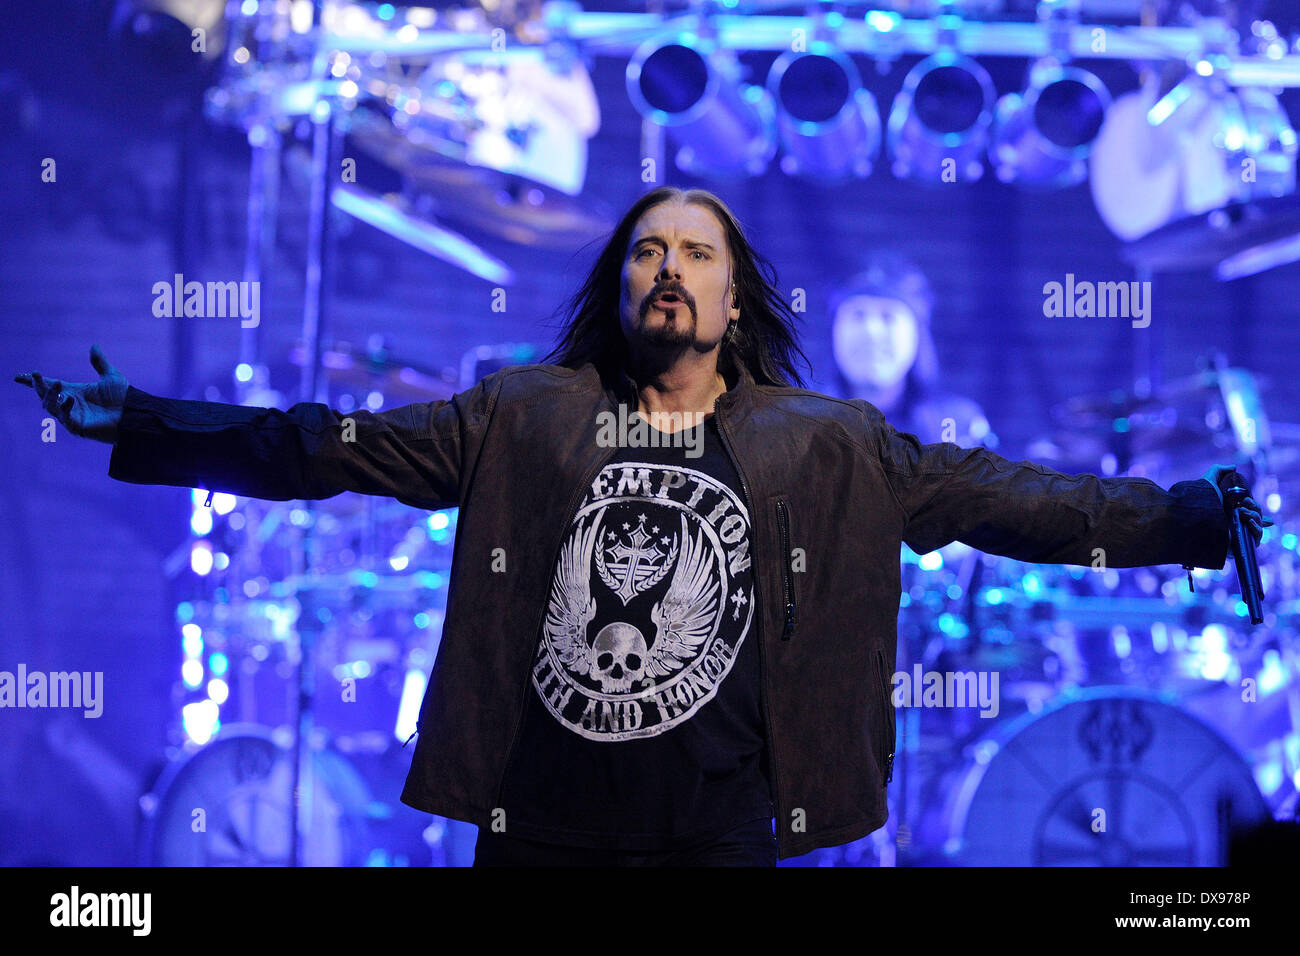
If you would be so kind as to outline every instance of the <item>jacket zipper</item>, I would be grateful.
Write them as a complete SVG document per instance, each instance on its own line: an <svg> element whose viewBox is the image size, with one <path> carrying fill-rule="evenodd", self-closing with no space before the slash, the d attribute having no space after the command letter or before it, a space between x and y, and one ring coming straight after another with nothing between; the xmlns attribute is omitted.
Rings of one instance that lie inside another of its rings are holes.
<svg viewBox="0 0 1300 956"><path fill-rule="evenodd" d="M887 753L886 760L886 785L892 781L892 772L895 755L895 732L894 719L890 705L890 684L885 675L885 661L883 651L877 649L876 655L880 685L883 717L882 721L886 744L881 750Z"/></svg>
<svg viewBox="0 0 1300 956"><path fill-rule="evenodd" d="M777 767L775 739L772 730L769 702L770 696L767 686L768 670L766 664L766 654L762 637L762 611L755 617L758 627L757 637L759 653L760 689L762 696L762 708L766 730L769 764L774 792L774 809L778 820L777 827L778 846L783 847L786 842L781 821L783 803L781 795L780 778ZM738 460L731 448L727 426L719 410L718 403L721 395L714 401L714 414L724 449L736 470L746 502L751 514L755 514L744 473ZM759 538L755 528L750 528L754 538L754 587L759 609L763 606L760 583Z"/></svg>
<svg viewBox="0 0 1300 956"><path fill-rule="evenodd" d="M782 550L781 560L785 605L785 620L781 640L790 640L794 632L796 610L792 583L790 575L789 557L791 553L789 537L789 526L787 506L785 498L779 498L776 503Z"/></svg>
<svg viewBox="0 0 1300 956"><path fill-rule="evenodd" d="M547 574L546 590L540 603L541 608L531 633L533 641L538 641L547 606L547 596L552 585L551 576L561 551L571 521L576 512L585 489L589 487L599 472L614 456L619 449L613 447L608 450L588 472L584 480L576 488L570 500L565 519L561 524L558 541L552 550L552 555ZM496 807L503 807L503 790L510 763L521 733L529 686L534 644L530 644L527 663L518 703L514 729L498 785Z"/></svg>

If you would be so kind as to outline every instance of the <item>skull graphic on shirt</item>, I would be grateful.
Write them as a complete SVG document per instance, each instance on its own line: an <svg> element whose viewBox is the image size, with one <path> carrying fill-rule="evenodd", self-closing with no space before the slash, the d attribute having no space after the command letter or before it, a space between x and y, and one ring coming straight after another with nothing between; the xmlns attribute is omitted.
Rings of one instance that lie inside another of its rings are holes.
<svg viewBox="0 0 1300 956"><path fill-rule="evenodd" d="M706 473L675 465L615 461L604 468L580 506L560 551L532 673L534 689L547 709L564 725L590 740L623 740L660 734L685 721L715 695L750 627L753 612L749 513L732 489Z"/></svg>

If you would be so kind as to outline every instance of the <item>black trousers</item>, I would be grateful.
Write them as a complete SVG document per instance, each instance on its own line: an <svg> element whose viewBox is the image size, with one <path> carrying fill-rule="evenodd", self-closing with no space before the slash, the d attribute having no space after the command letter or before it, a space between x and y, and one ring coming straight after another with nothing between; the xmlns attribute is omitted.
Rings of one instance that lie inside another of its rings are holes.
<svg viewBox="0 0 1300 956"><path fill-rule="evenodd" d="M516 838L480 828L475 850L474 866L597 866L777 866L777 841L769 817L744 823L718 836L681 849L651 853L566 846Z"/></svg>

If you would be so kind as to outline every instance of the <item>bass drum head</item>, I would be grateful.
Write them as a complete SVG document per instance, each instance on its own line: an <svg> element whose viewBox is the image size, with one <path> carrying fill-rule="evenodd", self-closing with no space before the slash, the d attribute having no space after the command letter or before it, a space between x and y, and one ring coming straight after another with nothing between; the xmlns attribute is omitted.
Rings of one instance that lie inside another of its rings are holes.
<svg viewBox="0 0 1300 956"><path fill-rule="evenodd" d="M150 812L144 835L144 863L155 866L286 866L289 860L290 791L292 786L292 753L275 741L269 729L251 725L231 725L203 748L168 766L146 804ZM345 757L328 749L313 752L309 777L311 814L304 827L303 864L310 866L353 866L367 863L369 789Z"/></svg>
<svg viewBox="0 0 1300 956"><path fill-rule="evenodd" d="M946 778L943 815L932 838L941 845L941 859L949 865L1042 866L1159 866L1224 865L1233 828L1255 825L1271 816L1247 765L1221 737L1202 722L1146 691L1117 687L1101 687L1081 691L1037 714L1020 717L983 736L967 750L963 765Z"/></svg>

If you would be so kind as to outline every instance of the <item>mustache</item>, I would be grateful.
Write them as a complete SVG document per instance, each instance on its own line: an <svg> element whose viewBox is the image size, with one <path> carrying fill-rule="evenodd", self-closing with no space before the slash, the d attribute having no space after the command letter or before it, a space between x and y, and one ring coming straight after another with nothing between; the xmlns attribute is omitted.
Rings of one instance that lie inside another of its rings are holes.
<svg viewBox="0 0 1300 956"><path fill-rule="evenodd" d="M693 298L679 283L670 283L657 287L647 296L643 303L643 312L648 311L654 302L662 295L670 293L676 295L679 300L690 308L692 312L695 311L695 303Z"/></svg>

